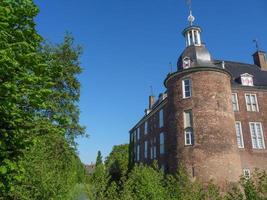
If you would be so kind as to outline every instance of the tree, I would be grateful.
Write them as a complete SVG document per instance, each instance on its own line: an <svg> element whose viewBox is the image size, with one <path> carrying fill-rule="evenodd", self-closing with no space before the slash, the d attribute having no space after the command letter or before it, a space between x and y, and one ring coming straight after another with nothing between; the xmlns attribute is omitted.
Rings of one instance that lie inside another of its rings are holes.
<svg viewBox="0 0 267 200"><path fill-rule="evenodd" d="M79 111L77 104L79 98L80 86L77 76L81 71L79 60L81 49L73 46L73 38L68 35L65 38L63 43L56 46L48 45L41 45L42 39L37 33L35 29L34 17L38 14L38 9L31 0L18 0L16 1L4 0L0 2L0 44L1 48L0 55L0 114L1 118L0 123L0 199L13 199L18 198L22 199L32 195L33 198L37 193L33 190L38 188L40 194L39 198L46 199L45 192L52 192L55 188L59 188L68 182L67 186L71 186L74 182L71 181L72 177L71 173L75 170L76 176L83 177L79 170L84 170L77 156L75 158L75 150L70 147L75 147L74 139L79 135L84 135L84 128L79 125ZM50 184L45 185L44 179L51 175L64 174L68 174L70 178L53 180L57 186ZM47 174L42 173L40 178L40 171L46 171ZM18 191L22 196L16 197ZM65 162L69 164L69 168L65 166ZM58 189L56 196L62 190ZM70 175L65 171L70 170ZM64 149L59 149L55 147L61 147ZM32 182L31 186L27 183Z"/></svg>
<svg viewBox="0 0 267 200"><path fill-rule="evenodd" d="M33 18L38 14L38 9L31 0L19 0L15 1L3 0L0 3L0 45L1 49L0 54L0 112L1 119L0 122L0 130L1 134L0 139L0 198L9 199L10 194L14 189L14 183L19 183L23 178L23 173L24 169L20 166L18 161L23 157L25 151L34 141L32 138L33 133L36 133L36 126L35 116L37 110L44 109L47 105L41 101L49 94L50 90L46 88L44 73L45 69L41 62L41 58L37 51L42 39L37 33L35 29L35 24Z"/></svg>
<svg viewBox="0 0 267 200"><path fill-rule="evenodd" d="M146 200L159 200L166 199L165 196L164 183L163 185L164 176L162 171L159 171L151 167L144 166L142 165L138 165L140 166L135 166L133 169L130 173L128 178L124 184L122 195L121 199L133 200L137 200L141 199Z"/></svg>
<svg viewBox="0 0 267 200"><path fill-rule="evenodd" d="M129 151L129 146L128 144L124 144L122 145L118 145L114 146L111 152L107 158L106 159L105 164L110 175L112 181L116 181L118 184L120 180L121 181L124 176L124 179L126 175L128 170L128 166L129 158L128 159Z"/></svg>
<svg viewBox="0 0 267 200"><path fill-rule="evenodd" d="M47 72L46 72L50 81L50 89L53 91L47 96L46 100L49 106L42 113L44 118L48 118L55 128L63 130L61 133L67 140L72 146L76 146L74 139L78 136L85 134L84 129L79 123L79 116L80 112L77 104L79 100L80 96L80 83L76 77L82 72L82 68L79 60L82 50L80 46L74 46L74 39L71 35L67 33L64 39L63 43L57 45L53 45L45 43L39 51L42 57L46 64Z"/></svg>
<svg viewBox="0 0 267 200"><path fill-rule="evenodd" d="M102 161L102 156L100 151L98 151L97 156L96 162L96 166L94 171L90 178L89 183L87 186L87 194L90 199L95 200L102 200L106 199L107 195L108 186L110 179L110 177L106 170L105 166Z"/></svg>
<svg viewBox="0 0 267 200"><path fill-rule="evenodd" d="M103 164L101 152L102 151L98 151L97 154L96 162L96 166Z"/></svg>

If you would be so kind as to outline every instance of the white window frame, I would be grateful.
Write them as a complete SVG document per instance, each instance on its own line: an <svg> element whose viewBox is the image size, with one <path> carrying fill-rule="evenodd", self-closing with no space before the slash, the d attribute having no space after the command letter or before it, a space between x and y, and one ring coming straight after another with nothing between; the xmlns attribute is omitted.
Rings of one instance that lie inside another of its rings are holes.
<svg viewBox="0 0 267 200"><path fill-rule="evenodd" d="M147 159L148 155L148 143L147 139L144 143L144 158Z"/></svg>
<svg viewBox="0 0 267 200"><path fill-rule="evenodd" d="M185 144L186 146L190 146L194 145L194 135L193 130L190 126L188 129L187 127L184 131ZM187 139L189 139L189 143L187 140ZM188 137L189 135L189 138Z"/></svg>
<svg viewBox="0 0 267 200"><path fill-rule="evenodd" d="M146 135L148 132L148 123L149 122L145 121L144 128L144 134Z"/></svg>
<svg viewBox="0 0 267 200"><path fill-rule="evenodd" d="M161 129L164 125L164 113L162 108L159 112L159 126Z"/></svg>
<svg viewBox="0 0 267 200"><path fill-rule="evenodd" d="M243 175L245 179L250 179L251 175L250 169L246 168L244 168L243 171Z"/></svg>
<svg viewBox="0 0 267 200"><path fill-rule="evenodd" d="M160 155L163 155L165 152L165 136L164 132L161 132L160 135Z"/></svg>
<svg viewBox="0 0 267 200"><path fill-rule="evenodd" d="M247 111L252 112L259 112L259 110L257 96L256 94L245 93L245 99L246 103ZM254 96L255 97L256 109L257 110L253 110L252 98L250 97ZM247 96L249 96L250 105L247 99Z"/></svg>
<svg viewBox="0 0 267 200"><path fill-rule="evenodd" d="M242 123L240 121L236 121L235 124L236 136L238 148L244 148L244 143L242 129ZM239 128L240 133L239 134L241 135L238 135L237 129L236 125L237 126L238 124ZM240 143L238 142L239 140L240 138Z"/></svg>
<svg viewBox="0 0 267 200"><path fill-rule="evenodd" d="M232 98L231 96L232 103L233 111L238 111L239 111L239 105L238 98L238 94L236 93L232 93ZM233 97L234 95L235 102L233 102ZM235 110L235 108L234 106L235 104L237 109Z"/></svg>
<svg viewBox="0 0 267 200"><path fill-rule="evenodd" d="M265 142L262 126L261 122L249 122L250 130L251 140L252 144L252 148L255 149L265 149ZM255 134L256 144L254 144L253 139L254 141L254 136L251 134L253 134L252 127L254 125ZM256 126L257 125L261 126L260 127L260 133L258 133ZM259 146L260 136L262 139L262 147Z"/></svg>
<svg viewBox="0 0 267 200"><path fill-rule="evenodd" d="M192 80L189 78L185 78L187 79L183 79L182 82L182 87L183 95L183 99L190 98L192 97ZM185 86L185 81L189 81L189 91L187 91L191 94L188 96L186 95L186 91L187 92L185 88L186 84Z"/></svg>

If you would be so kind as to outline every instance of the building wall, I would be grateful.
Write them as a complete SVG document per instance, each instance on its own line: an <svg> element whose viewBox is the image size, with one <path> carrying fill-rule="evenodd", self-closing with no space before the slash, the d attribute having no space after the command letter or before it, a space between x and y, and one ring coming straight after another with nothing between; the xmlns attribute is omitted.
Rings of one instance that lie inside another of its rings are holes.
<svg viewBox="0 0 267 200"><path fill-rule="evenodd" d="M251 172L256 168L263 169L267 170L267 152L266 148L267 140L267 105L266 101L267 97L267 90L255 90L254 87L241 87L237 88L233 88L232 91L233 93L237 93L238 98L239 110L235 112L235 120L241 122L244 145L244 148L239 149L241 160L243 170L244 169L250 169ZM251 135L250 131L249 122L261 122L262 124L263 133L265 144L265 149L253 149ZM259 108L259 112L255 112L247 111L246 103L245 98L245 94L256 94Z"/></svg>
<svg viewBox="0 0 267 200"><path fill-rule="evenodd" d="M243 169L249 169L252 171L254 168L267 169L267 104L265 103L267 98L267 90L258 90L253 87L232 87L230 83L230 76L217 70L213 71L193 71L190 73L179 73L167 81L168 100L164 99L164 104L154 108L130 133L132 135L136 132L138 127L140 127L140 139L132 140L130 147L131 151L132 162L150 164L155 160L150 158L150 153L151 142L156 138L155 144L157 151L156 159L161 167L163 165L168 172L174 173L182 162L185 165L190 175L207 183L211 178L217 183L223 186L228 182L234 182L238 181ZM265 146L265 150L254 150L252 146L249 122L261 122L264 136ZM191 146L185 146L183 111L191 109L193 114L193 125L195 140L195 144ZM259 108L259 112L248 112L246 108L245 93L256 94ZM182 81L186 77L192 79L192 97L187 99L183 99L182 94ZM242 131L244 144L244 148L238 148L235 127L235 121L240 121L242 125ZM161 132L165 132L165 152L163 156L159 154L160 145L159 140L159 136ZM231 93L237 93L238 97L239 111L233 112L231 97ZM159 128L159 110L164 109L164 127ZM140 157L139 161L134 160L134 153L140 145ZM144 158L144 142L148 140L147 158ZM148 133L144 135L145 129L145 121L148 121Z"/></svg>
<svg viewBox="0 0 267 200"><path fill-rule="evenodd" d="M217 183L224 185L226 180L230 182L236 182L242 172L240 158L236 143L234 114L232 109L230 77L228 74L218 71L208 71L193 71L190 73L180 73L173 77L167 82L168 96L168 102L167 106L168 114L168 138L167 142L168 150L168 160L170 172L174 172L181 163L187 167L189 173L204 182L208 182L211 178ZM184 125L183 112L187 110L192 110L193 116L193 127L195 140L195 144L190 146L185 146ZM192 81L192 97L187 99L183 99L182 82L183 78L190 78Z"/></svg>
<svg viewBox="0 0 267 200"><path fill-rule="evenodd" d="M130 143L131 160L132 163L138 163L151 164L156 159L160 167L163 165L164 167L167 165L165 157L166 153L166 141L165 144L165 153L162 155L160 155L160 133L162 133L163 132L166 136L166 115L167 117L166 110L166 103L162 102L164 103L160 105L156 108L156 111L151 112L146 118L139 123L135 128L131 130L130 135L132 135L133 139ZM163 120L164 124L163 127L159 127L159 114L160 110L163 110ZM156 156L151 159L151 147L155 148L153 147L156 146ZM146 159L144 155L145 151L145 141L149 142L148 143L147 150L147 157ZM138 144L140 147L139 161L137 161L137 150ZM138 141L137 137L137 134L138 126L140 129L140 138ZM149 123L148 124L148 130L146 135L145 133L145 122ZM136 135L136 139L134 139L134 138L135 133ZM135 156L133 152L136 152Z"/></svg>

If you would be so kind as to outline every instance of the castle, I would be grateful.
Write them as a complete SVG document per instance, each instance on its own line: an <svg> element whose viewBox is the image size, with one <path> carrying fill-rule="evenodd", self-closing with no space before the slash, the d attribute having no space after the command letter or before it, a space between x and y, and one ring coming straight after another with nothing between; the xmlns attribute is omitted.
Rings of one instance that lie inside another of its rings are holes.
<svg viewBox="0 0 267 200"><path fill-rule="evenodd" d="M156 159L161 168L170 173L176 172L181 163L185 166L190 176L203 182L207 182L212 179L215 183L222 185L231 182L237 182L242 174L248 177L255 168L267 170L267 152L265 143L267 139L267 64L265 52L258 50L253 54L254 64L250 64L212 59L211 55L201 40L201 27L193 25L194 19L190 11L188 19L190 24L182 33L186 41L186 47L180 56L177 63L177 71L168 74L164 82L167 91L161 94L156 101L153 95L149 97L149 106L144 116L130 131L130 162L150 164Z"/></svg>

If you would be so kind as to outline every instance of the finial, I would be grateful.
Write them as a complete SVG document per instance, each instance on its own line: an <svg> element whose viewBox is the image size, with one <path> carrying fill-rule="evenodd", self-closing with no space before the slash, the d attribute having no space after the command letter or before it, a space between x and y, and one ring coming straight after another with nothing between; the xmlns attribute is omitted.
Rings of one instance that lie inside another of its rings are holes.
<svg viewBox="0 0 267 200"><path fill-rule="evenodd" d="M195 21L195 18L192 14L192 1L190 0L186 0L186 2L189 8L189 13L190 13L188 17L188 19L190 26L192 26L194 21Z"/></svg>
<svg viewBox="0 0 267 200"><path fill-rule="evenodd" d="M256 46L256 50L259 51L259 43L257 39L254 39L253 42L254 42Z"/></svg>
<svg viewBox="0 0 267 200"><path fill-rule="evenodd" d="M151 84L150 87L151 96L154 96L153 86Z"/></svg>

